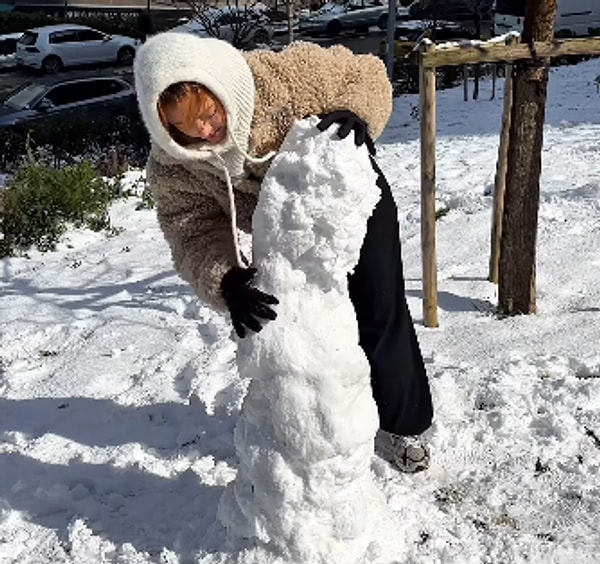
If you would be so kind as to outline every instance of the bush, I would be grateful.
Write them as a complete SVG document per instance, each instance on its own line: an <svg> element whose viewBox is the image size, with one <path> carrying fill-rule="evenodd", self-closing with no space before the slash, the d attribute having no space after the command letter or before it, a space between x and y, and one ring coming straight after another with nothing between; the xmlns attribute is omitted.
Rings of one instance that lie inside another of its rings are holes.
<svg viewBox="0 0 600 564"><path fill-rule="evenodd" d="M142 39L142 33L138 19L138 9L120 13L98 11L93 13L74 10L66 16L59 13L53 14L41 12L26 13L22 12L0 13L0 34L4 34L24 31L32 28L62 23L76 23L89 26L109 34L119 34ZM177 19L188 14L189 10L170 10L152 14L153 28L155 32L163 31L177 25Z"/></svg>
<svg viewBox="0 0 600 564"><path fill-rule="evenodd" d="M23 129L0 131L0 171L9 171L20 165L28 150L35 150L43 161L56 166L62 163L72 164L83 159L89 160L106 175L112 175L118 172L110 168L116 153L121 164L139 167L144 166L149 151L150 143L148 134L137 113L122 114L109 119L102 117L98 118L85 112L72 116L67 120L62 117L45 121L43 127L38 127L30 131Z"/></svg>
<svg viewBox="0 0 600 564"><path fill-rule="evenodd" d="M66 17L59 15L51 15L40 12L32 13L12 12L8 13L0 14L0 34L18 32L37 27L62 23L78 23L92 27L109 34L122 34L136 37L140 36L139 30L135 16L122 14L106 15L99 14L92 16L77 15L72 17Z"/></svg>
<svg viewBox="0 0 600 564"><path fill-rule="evenodd" d="M152 209L155 207L155 200L152 192L147 183L145 183L144 188L142 192L140 201L135 210Z"/></svg>
<svg viewBox="0 0 600 564"><path fill-rule="evenodd" d="M0 217L2 236L0 240L0 257L18 254L35 245L41 252L55 249L57 242L69 225L89 228L96 231L109 228L108 204L116 197L110 186L99 177L95 168L88 161L58 169L42 164L36 163L31 159L18 169L6 188L1 192Z"/></svg>

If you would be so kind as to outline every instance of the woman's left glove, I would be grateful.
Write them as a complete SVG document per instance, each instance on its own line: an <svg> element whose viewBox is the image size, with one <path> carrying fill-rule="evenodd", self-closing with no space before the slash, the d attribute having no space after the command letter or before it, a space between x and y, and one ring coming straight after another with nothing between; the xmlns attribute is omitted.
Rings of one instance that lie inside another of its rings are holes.
<svg viewBox="0 0 600 564"><path fill-rule="evenodd" d="M244 268L235 266L225 273L221 281L221 292L230 312L233 326L240 339L246 337L246 327L257 333L262 330L262 326L258 319L274 320L277 316L276 312L268 306L280 303L276 298L257 289L253 284L253 279L257 272L256 268Z"/></svg>
<svg viewBox="0 0 600 564"><path fill-rule="evenodd" d="M346 138L351 131L354 131L354 138L357 148L365 143L369 152L373 157L376 152L373 141L368 133L368 124L353 112L348 110L337 110L325 115L320 115L321 121L317 124L317 128L321 131L325 131L334 123L339 124L339 128L337 134L342 139Z"/></svg>

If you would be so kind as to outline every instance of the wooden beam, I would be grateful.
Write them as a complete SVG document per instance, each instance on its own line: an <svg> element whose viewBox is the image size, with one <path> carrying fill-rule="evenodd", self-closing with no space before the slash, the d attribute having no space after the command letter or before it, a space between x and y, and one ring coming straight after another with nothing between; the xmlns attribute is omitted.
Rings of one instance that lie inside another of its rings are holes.
<svg viewBox="0 0 600 564"><path fill-rule="evenodd" d="M508 148L513 96L512 81L513 66L512 63L507 63L505 71L504 106L502 118L502 122L497 165L494 185L491 239L491 249L489 269L489 282L498 283L498 270L502 230L502 222L504 206L504 198L506 183Z"/></svg>
<svg viewBox="0 0 600 564"><path fill-rule="evenodd" d="M513 64L508 62L505 66L505 75L503 109L500 140L499 145L493 196L493 206L491 240L491 249L489 269L489 281L497 284L502 230L502 224L504 205L504 198L506 183L509 138L513 95ZM508 35L507 42L516 43L518 37Z"/></svg>
<svg viewBox="0 0 600 564"><path fill-rule="evenodd" d="M433 50L420 50L420 61L423 66L429 68L444 66L454 66L484 62L515 61L534 57L541 58L549 58L570 55L600 55L600 37L585 37L587 38L557 39L547 42L533 41L533 50L528 44L520 43L509 45L497 40L492 40L485 42L464 42L451 47L442 47L438 46ZM432 43L426 38L422 43Z"/></svg>
<svg viewBox="0 0 600 564"><path fill-rule="evenodd" d="M429 327L438 327L437 294L437 274L435 233L436 223L435 198L435 175L436 115L436 73L434 68L420 65L420 121L421 129L420 133L421 149L421 229L422 263L423 312L424 326ZM429 41L420 45L422 57L435 51L435 45Z"/></svg>

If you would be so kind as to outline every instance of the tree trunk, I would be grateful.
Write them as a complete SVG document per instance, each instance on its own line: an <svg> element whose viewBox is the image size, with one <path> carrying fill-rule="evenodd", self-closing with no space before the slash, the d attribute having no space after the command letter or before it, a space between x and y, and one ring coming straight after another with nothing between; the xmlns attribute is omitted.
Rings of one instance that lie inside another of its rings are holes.
<svg viewBox="0 0 600 564"><path fill-rule="evenodd" d="M506 186L499 267L499 309L508 315L536 313L536 248L539 196L539 184L548 75L548 60L530 59L515 63L513 73L514 96L512 109ZM556 14L557 0L528 0L522 38L523 44L535 41L548 41L552 39Z"/></svg>

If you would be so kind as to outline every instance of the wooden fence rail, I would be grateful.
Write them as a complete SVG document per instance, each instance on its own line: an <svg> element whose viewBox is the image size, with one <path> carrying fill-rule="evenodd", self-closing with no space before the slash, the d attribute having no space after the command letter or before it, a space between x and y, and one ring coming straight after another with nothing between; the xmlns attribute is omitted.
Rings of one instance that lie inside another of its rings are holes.
<svg viewBox="0 0 600 564"><path fill-rule="evenodd" d="M454 46L435 47L420 52L421 64L426 67L453 66L486 62L511 62L534 58L551 58L569 55L600 55L600 37L588 37L590 38L556 39L550 42L535 42L531 44L502 42L493 39L485 42L467 42L459 43ZM429 42L425 38L424 42Z"/></svg>
<svg viewBox="0 0 600 564"><path fill-rule="evenodd" d="M423 304L423 318L425 327L438 327L437 275L435 227L435 202L436 168L435 148L436 142L436 95L435 72L437 66L454 66L490 62L511 62L530 59L546 59L570 55L600 55L600 37L557 39L550 42L534 42L530 45L517 42L515 34L510 34L501 41L494 39L484 42L466 42L453 45L437 46L427 39L422 40L417 49L420 74L421 164L421 224ZM503 126L495 186L492 234L492 257L490 261L490 279L497 277L497 266L501 228L504 184L506 173L506 160L511 101L505 99L502 122ZM513 98L509 80L505 88L505 97Z"/></svg>

